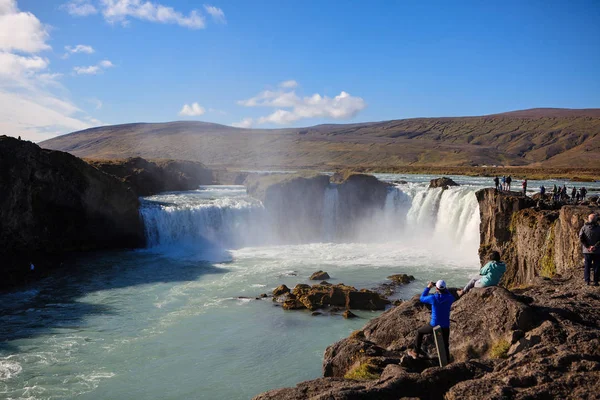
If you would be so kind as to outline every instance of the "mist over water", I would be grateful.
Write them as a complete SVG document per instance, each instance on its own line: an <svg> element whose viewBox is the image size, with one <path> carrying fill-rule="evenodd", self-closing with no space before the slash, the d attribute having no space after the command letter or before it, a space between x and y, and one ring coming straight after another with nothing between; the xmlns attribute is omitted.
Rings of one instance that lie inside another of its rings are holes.
<svg viewBox="0 0 600 400"><path fill-rule="evenodd" d="M399 289L395 297L408 298L420 291L427 280L442 279L457 287L478 270L479 214L474 192L481 185L471 183L444 191L438 189L428 190L425 177L410 177L409 183L390 187L383 206L372 210L350 226L340 219L344 200L334 184L323 195L323 214L313 239L300 241L307 236L294 231L284 237L277 234L281 216L274 216L240 186L207 186L191 192L161 194L144 199L141 212L146 224L149 247L140 251L98 253L80 258L70 274L56 275L15 293L0 295L0 398L29 399L112 399L116 398L173 399L247 399L260 392L320 376L323 350L363 325L378 312L356 312L363 318L349 321L340 316L312 317L307 311L285 312L269 300L253 300L261 293L267 293L280 284L292 286L306 282L311 273L322 268L332 276L331 282L371 288L385 281L385 277L396 272L415 275L417 281ZM286 225L294 230L296 215L286 215Z"/></svg>

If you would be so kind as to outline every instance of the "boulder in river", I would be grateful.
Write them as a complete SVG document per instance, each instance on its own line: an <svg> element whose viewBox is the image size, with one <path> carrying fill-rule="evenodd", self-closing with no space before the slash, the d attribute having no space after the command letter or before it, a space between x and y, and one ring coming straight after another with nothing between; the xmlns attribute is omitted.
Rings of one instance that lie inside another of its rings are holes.
<svg viewBox="0 0 600 400"><path fill-rule="evenodd" d="M325 280L330 279L330 277L328 273L321 270L319 270L311 275L309 279L310 280Z"/></svg>
<svg viewBox="0 0 600 400"><path fill-rule="evenodd" d="M441 187L445 190L449 188L449 186L459 186L459 184L455 182L450 178L446 177L440 177L442 178L432 179L430 182L429 188L437 188Z"/></svg>
<svg viewBox="0 0 600 400"><path fill-rule="evenodd" d="M387 277L387 279L391 280L394 283L399 285L402 284L407 284L415 280L415 277L411 275L403 274L395 274Z"/></svg>
<svg viewBox="0 0 600 400"><path fill-rule="evenodd" d="M274 297L274 301L279 301L283 302L283 308L288 310L307 309L311 311L331 307L342 307L346 309L375 310L383 310L390 302L386 299L375 292L366 289L358 290L354 287L345 285L343 283L335 285L330 284L326 285L319 284L311 286L304 284L299 284L289 293L286 292L278 297Z"/></svg>

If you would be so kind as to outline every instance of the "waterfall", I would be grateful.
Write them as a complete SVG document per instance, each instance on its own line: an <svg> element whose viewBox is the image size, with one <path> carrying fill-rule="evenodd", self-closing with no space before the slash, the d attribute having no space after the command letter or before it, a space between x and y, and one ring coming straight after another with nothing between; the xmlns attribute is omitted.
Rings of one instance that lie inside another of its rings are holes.
<svg viewBox="0 0 600 400"><path fill-rule="evenodd" d="M340 220L340 208L343 203L336 185L332 184L326 188L323 198L321 224L312 236L303 242L368 242L401 241L419 246L430 246L436 251L476 254L479 243L479 212L474 187L458 187L429 189L423 184L408 183L389 187L383 207L365 215L362 220L355 221L355 230L350 235L342 236L344 222ZM291 229L303 226L304 220L302 216L284 215L271 215L260 202L247 196L244 187L214 188L214 189L153 196L143 200L141 212L145 224L149 247L187 246L196 248L217 247L225 249L253 246L296 243L276 230L279 218L285 218Z"/></svg>
<svg viewBox="0 0 600 400"><path fill-rule="evenodd" d="M334 241L336 238L337 225L338 221L339 197L339 192L336 184L330 184L326 189L324 196L323 212L322 219L322 235L324 241Z"/></svg>

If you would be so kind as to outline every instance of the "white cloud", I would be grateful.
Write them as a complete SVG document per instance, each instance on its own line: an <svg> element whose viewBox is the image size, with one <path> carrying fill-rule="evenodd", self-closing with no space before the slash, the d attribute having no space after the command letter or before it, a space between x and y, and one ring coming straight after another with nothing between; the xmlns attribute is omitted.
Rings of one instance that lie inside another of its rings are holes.
<svg viewBox="0 0 600 400"><path fill-rule="evenodd" d="M282 82L278 85L282 88L286 88L291 89L298 87L298 83L294 80L289 80Z"/></svg>
<svg viewBox="0 0 600 400"><path fill-rule="evenodd" d="M73 68L74 72L78 75L94 75L98 74L101 70L99 66L95 65L97 66L91 66L83 67L77 66Z"/></svg>
<svg viewBox="0 0 600 400"><path fill-rule="evenodd" d="M180 116L199 116L205 114L205 109L196 102L190 105L186 104L185 104L179 113Z"/></svg>
<svg viewBox="0 0 600 400"><path fill-rule="evenodd" d="M73 54L76 53L80 53L93 54L95 51L92 46L78 44L80 45L72 46L65 46L65 50L69 53Z"/></svg>
<svg viewBox="0 0 600 400"><path fill-rule="evenodd" d="M171 7L166 6L148 1L136 0L99 0L103 7L102 12L105 19L110 23L120 23L125 25L129 22L127 18L134 18L145 21L162 23L167 24L176 24L180 26L192 29L201 29L205 27L204 18L199 14L197 10L192 10L187 16L175 10Z"/></svg>
<svg viewBox="0 0 600 400"><path fill-rule="evenodd" d="M251 118L245 118L240 121L240 122L230 124L232 125L230 126L241 128L249 128L253 126L254 124L254 120Z"/></svg>
<svg viewBox="0 0 600 400"><path fill-rule="evenodd" d="M21 136L25 139L37 141L49 138L70 131L88 128L90 124L76 117L82 111L65 97L66 90L59 82L60 74L49 71L49 59L36 54L51 47L46 43L50 35L35 15L19 11L14 0L0 0L0 132L13 136ZM62 95L58 96L50 90L55 90Z"/></svg>
<svg viewBox="0 0 600 400"><path fill-rule="evenodd" d="M219 23L221 23L225 24L226 22L225 14L224 14L223 10L214 6L208 5L205 4L204 7L207 13L212 16L213 20Z"/></svg>
<svg viewBox="0 0 600 400"><path fill-rule="evenodd" d="M95 75L101 73L108 68L114 67L114 65L111 61L107 60L102 60L97 65L89 66L77 66L73 68L74 73L78 75Z"/></svg>
<svg viewBox="0 0 600 400"><path fill-rule="evenodd" d="M46 42L49 36L48 31L35 15L28 12L22 12L18 10L16 0L0 0L0 51L17 51L29 53L34 53L51 48Z"/></svg>
<svg viewBox="0 0 600 400"><path fill-rule="evenodd" d="M70 15L78 17L82 17L91 15L97 13L98 11L94 5L92 4L90 0L71 0L60 7L67 11Z"/></svg>
<svg viewBox="0 0 600 400"><path fill-rule="evenodd" d="M275 91L271 91L267 90L260 93L256 96L246 100L238 101L238 104L247 107L260 107L279 108L270 114L257 119L255 123L262 124L271 123L283 125L292 123L302 119L315 118L329 118L341 120L353 118L368 105L361 97L355 97L343 91L338 95L332 98L315 94L309 97L299 97L293 90L289 91L284 90L297 86L296 81L287 81L279 85L283 90Z"/></svg>

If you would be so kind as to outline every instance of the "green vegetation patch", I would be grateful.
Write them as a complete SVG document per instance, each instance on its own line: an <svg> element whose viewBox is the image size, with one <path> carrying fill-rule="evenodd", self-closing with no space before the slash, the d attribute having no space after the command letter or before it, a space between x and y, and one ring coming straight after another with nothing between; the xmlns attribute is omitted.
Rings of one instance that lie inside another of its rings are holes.
<svg viewBox="0 0 600 400"><path fill-rule="evenodd" d="M352 368L346 373L344 377L345 379L362 381L363 380L377 380L380 376L379 369L377 365L375 365L371 359L367 359L358 365Z"/></svg>
<svg viewBox="0 0 600 400"><path fill-rule="evenodd" d="M490 351L490 356L493 358L497 358L504 359L508 357L508 351L510 348L510 343L506 340L502 339L493 344L493 345Z"/></svg>

